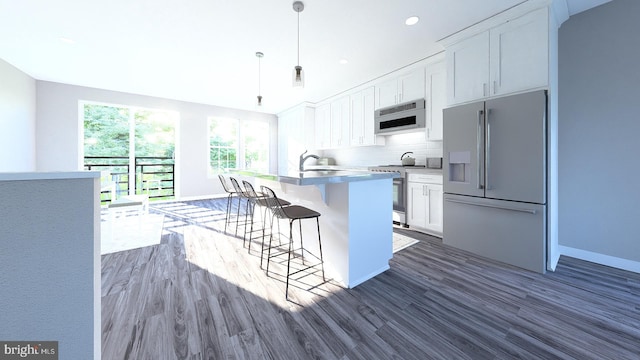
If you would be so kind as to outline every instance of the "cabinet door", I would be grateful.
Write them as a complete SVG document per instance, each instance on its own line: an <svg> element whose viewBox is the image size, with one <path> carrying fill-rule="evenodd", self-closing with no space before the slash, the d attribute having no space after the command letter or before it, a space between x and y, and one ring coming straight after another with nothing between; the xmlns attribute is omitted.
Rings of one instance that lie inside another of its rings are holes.
<svg viewBox="0 0 640 360"><path fill-rule="evenodd" d="M330 147L331 124L330 121L331 115L331 111L330 104L325 104L316 108L315 117L315 140L317 149L325 149Z"/></svg>
<svg viewBox="0 0 640 360"><path fill-rule="evenodd" d="M425 97L425 72L424 68L419 68L409 73L399 76L397 82L398 94L397 99L397 103L401 103L418 99L421 99Z"/></svg>
<svg viewBox="0 0 640 360"><path fill-rule="evenodd" d="M448 104L456 104L481 99L488 96L489 66L489 32L487 31L462 41L449 47L446 52L447 70L447 79Z"/></svg>
<svg viewBox="0 0 640 360"><path fill-rule="evenodd" d="M376 145L376 137L374 133L374 106L375 89L371 87L354 94L350 96L350 110L351 114L350 119L350 146Z"/></svg>
<svg viewBox="0 0 640 360"><path fill-rule="evenodd" d="M428 200L428 206L426 222L426 228L440 233L442 232L443 220L443 185L436 185L428 184L426 189Z"/></svg>
<svg viewBox="0 0 640 360"><path fill-rule="evenodd" d="M491 95L500 95L535 88L548 86L548 14L547 9L543 8L511 21L495 28L490 31L491 77Z"/></svg>
<svg viewBox="0 0 640 360"><path fill-rule="evenodd" d="M364 108L364 97L362 92L358 92L350 96L350 109L351 113L350 134L350 146L359 146L363 144L364 136L365 119Z"/></svg>
<svg viewBox="0 0 640 360"><path fill-rule="evenodd" d="M426 72L426 104L427 140L442 140L443 136L443 110L446 105L446 63L443 61L428 66Z"/></svg>
<svg viewBox="0 0 640 360"><path fill-rule="evenodd" d="M392 106L398 103L398 86L397 79L393 79L376 85L376 109Z"/></svg>
<svg viewBox="0 0 640 360"><path fill-rule="evenodd" d="M290 169L289 160L295 150L291 146L296 142L295 138L297 135L296 130L296 121L299 117L300 111L296 110L278 117L278 169L282 171L287 171Z"/></svg>
<svg viewBox="0 0 640 360"><path fill-rule="evenodd" d="M375 122L374 118L375 114L375 92L373 87L371 87L366 89L361 92L362 96L363 114L363 138L362 145L384 145L384 138L379 136L375 136Z"/></svg>
<svg viewBox="0 0 640 360"><path fill-rule="evenodd" d="M315 144L309 144L308 139L314 135L314 109L307 106L300 106L278 117L278 171L298 171L299 161L300 154L306 150L314 150Z"/></svg>
<svg viewBox="0 0 640 360"><path fill-rule="evenodd" d="M429 211L427 193L427 184L416 182L408 182L408 190L407 209L406 216L408 225L423 228L427 225L428 211Z"/></svg>
<svg viewBox="0 0 640 360"><path fill-rule="evenodd" d="M330 140L332 148L343 147L348 145L349 139L349 127L350 117L349 104L350 106L349 96L345 96L331 103L331 138Z"/></svg>

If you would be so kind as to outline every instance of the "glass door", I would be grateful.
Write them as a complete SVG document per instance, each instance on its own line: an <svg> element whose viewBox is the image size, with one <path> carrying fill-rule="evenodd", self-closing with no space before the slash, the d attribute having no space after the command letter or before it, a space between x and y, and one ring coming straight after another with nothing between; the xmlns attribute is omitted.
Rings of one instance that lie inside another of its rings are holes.
<svg viewBox="0 0 640 360"><path fill-rule="evenodd" d="M83 103L81 109L83 114L84 144L84 169L102 171L108 176L102 178L103 186L110 181L115 185L116 198L126 195L146 194L151 198L173 198L175 193L175 142L178 114L170 111L144 109L107 104ZM113 200L106 190L101 196L103 201Z"/></svg>

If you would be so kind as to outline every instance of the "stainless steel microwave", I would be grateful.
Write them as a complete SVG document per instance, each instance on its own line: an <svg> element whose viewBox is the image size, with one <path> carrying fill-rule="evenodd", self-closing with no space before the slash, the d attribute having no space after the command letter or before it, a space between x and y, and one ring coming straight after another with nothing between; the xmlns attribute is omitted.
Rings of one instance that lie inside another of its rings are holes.
<svg viewBox="0 0 640 360"><path fill-rule="evenodd" d="M426 124L426 111L425 107L426 103L425 99L420 99L375 110L375 133L379 135L388 135L407 132L418 131L425 128Z"/></svg>

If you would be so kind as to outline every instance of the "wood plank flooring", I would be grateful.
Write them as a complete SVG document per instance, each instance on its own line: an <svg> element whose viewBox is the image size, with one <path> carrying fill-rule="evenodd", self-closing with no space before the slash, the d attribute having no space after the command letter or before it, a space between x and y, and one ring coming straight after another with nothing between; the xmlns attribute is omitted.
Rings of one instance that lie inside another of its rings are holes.
<svg viewBox="0 0 640 360"><path fill-rule="evenodd" d="M344 289L329 281L325 283L316 275L307 276L290 289L291 303L284 299L284 284L277 265L271 278L260 267L259 244L253 243L250 255L239 237L223 233L226 199L156 204L151 211L165 214L165 231L160 245L105 255L102 259L102 359L539 359L637 359L640 352L640 275L569 258L562 257L556 271L545 275L532 273L472 255L443 245L439 239L405 230L396 230L420 239L419 243L395 254L388 271L352 289Z"/></svg>

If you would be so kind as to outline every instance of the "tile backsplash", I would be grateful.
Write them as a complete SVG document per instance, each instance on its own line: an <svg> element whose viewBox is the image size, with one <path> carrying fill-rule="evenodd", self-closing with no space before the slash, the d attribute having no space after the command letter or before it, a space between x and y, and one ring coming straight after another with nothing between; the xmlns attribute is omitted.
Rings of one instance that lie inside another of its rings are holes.
<svg viewBox="0 0 640 360"><path fill-rule="evenodd" d="M386 141L384 146L372 146L354 147L326 150L322 151L322 156L334 158L337 165L348 166L368 166L401 164L400 158L402 154L409 151L413 152L413 156L416 160L416 165L425 165L426 157L442 157L443 152L442 141L426 141L424 132L401 134L386 136Z"/></svg>

